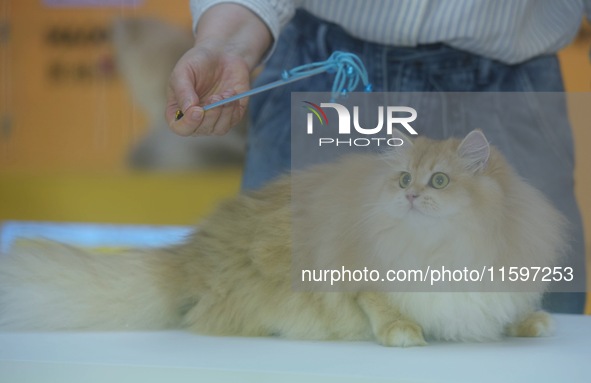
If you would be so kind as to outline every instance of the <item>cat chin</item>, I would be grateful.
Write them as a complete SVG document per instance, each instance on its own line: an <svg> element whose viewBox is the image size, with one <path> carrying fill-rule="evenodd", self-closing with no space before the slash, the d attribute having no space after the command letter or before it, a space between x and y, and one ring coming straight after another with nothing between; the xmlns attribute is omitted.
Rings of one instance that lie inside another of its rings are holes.
<svg viewBox="0 0 591 383"><path fill-rule="evenodd" d="M409 221L413 223L419 223L422 225L438 225L442 223L441 220L444 219L448 219L457 212L443 212L439 211L435 212L432 212L427 209L416 207L409 207L405 213L404 213L402 218Z"/></svg>
<svg viewBox="0 0 591 383"><path fill-rule="evenodd" d="M419 209L415 208L409 208L405 215L404 219L411 225L415 224L428 225L433 224L436 217L434 217L429 214L424 212Z"/></svg>

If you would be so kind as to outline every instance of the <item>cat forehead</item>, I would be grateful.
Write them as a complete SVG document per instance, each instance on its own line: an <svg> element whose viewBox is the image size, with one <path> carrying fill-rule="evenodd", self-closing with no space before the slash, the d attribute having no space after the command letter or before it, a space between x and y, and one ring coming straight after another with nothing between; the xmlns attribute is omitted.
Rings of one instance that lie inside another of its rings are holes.
<svg viewBox="0 0 591 383"><path fill-rule="evenodd" d="M418 141L408 153L408 164L411 169L418 171L435 171L447 169L451 169L458 164L459 158L457 154L457 144L449 141L445 142L437 142L429 140L416 140Z"/></svg>

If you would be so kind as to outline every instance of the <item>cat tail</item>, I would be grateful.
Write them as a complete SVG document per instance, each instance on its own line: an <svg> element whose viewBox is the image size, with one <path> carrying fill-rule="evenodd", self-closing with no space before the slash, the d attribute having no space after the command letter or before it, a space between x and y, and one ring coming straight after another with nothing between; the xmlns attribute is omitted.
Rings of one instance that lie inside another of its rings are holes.
<svg viewBox="0 0 591 383"><path fill-rule="evenodd" d="M123 251L119 254L104 254L49 241L36 241L31 243L17 245L7 254L0 254L0 330L150 330L179 327L180 317L174 297L175 286L171 285L176 279L170 263L172 258L164 249Z"/></svg>

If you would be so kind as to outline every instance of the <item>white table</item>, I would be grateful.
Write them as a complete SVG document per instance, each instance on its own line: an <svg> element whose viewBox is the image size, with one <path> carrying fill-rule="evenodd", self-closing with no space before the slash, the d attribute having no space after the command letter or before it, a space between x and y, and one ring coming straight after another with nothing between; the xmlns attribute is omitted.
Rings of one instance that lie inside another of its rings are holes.
<svg viewBox="0 0 591 383"><path fill-rule="evenodd" d="M0 382L11 383L45 382L50 383L93 382L215 382L219 381L262 382L377 382L382 381L405 382L498 382L591 382L591 316L556 315L557 332L553 337L532 339L520 338L509 338L500 342L480 344L431 344L425 347L403 349L382 347L371 342L327 342L293 341L269 338L239 338L205 337L178 331L143 333L0 333Z"/></svg>

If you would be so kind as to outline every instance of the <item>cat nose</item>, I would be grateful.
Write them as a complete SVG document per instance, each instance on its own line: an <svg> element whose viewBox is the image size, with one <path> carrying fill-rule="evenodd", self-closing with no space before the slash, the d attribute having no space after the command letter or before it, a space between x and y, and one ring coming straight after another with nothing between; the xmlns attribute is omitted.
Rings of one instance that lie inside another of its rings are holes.
<svg viewBox="0 0 591 383"><path fill-rule="evenodd" d="M418 193L412 192L408 192L407 194L406 192L406 197L409 202L413 202L419 195Z"/></svg>

